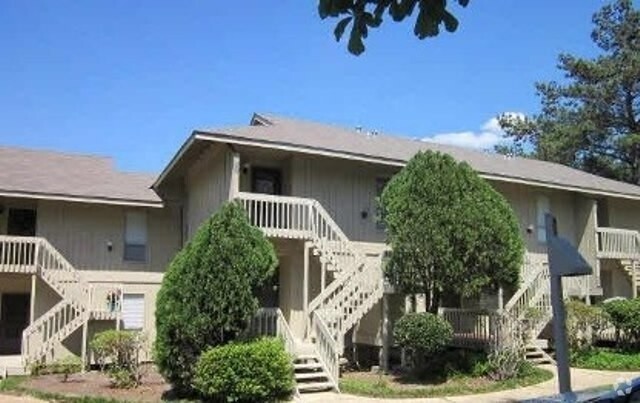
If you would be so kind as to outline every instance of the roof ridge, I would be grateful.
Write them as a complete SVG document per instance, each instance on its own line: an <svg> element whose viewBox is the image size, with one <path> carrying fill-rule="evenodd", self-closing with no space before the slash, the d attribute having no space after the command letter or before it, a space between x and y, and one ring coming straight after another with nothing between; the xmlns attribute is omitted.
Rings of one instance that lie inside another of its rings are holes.
<svg viewBox="0 0 640 403"><path fill-rule="evenodd" d="M4 145L0 145L0 150L29 152L34 153L45 153L53 155L66 156L70 157L83 158L89 158L105 160L111 163L114 161L113 157L107 155L99 154L94 154L86 152L64 151L50 148L30 147L22 146Z"/></svg>

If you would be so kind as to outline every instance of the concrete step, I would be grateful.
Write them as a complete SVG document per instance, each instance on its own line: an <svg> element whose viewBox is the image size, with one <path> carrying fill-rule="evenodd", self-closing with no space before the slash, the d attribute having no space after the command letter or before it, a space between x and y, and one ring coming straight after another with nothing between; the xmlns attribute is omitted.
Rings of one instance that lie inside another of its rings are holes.
<svg viewBox="0 0 640 403"><path fill-rule="evenodd" d="M299 393L313 392L317 392L321 391L332 390L335 386L330 382L310 382L306 383L299 383L297 386Z"/></svg>
<svg viewBox="0 0 640 403"><path fill-rule="evenodd" d="M321 363L317 362L312 362L314 363L294 363L294 369L295 371L302 370L307 370L322 369L323 367Z"/></svg>
<svg viewBox="0 0 640 403"><path fill-rule="evenodd" d="M319 372L303 372L295 373L294 376L297 382L298 381L303 381L311 379L328 379L327 374L323 371Z"/></svg>

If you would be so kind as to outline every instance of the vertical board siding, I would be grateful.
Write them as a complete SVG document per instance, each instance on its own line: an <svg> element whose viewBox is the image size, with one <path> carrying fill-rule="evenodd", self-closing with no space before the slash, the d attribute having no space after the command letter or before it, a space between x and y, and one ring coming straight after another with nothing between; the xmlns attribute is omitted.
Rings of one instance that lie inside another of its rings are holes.
<svg viewBox="0 0 640 403"><path fill-rule="evenodd" d="M161 209L147 208L135 208L147 214L148 236L147 262L128 262L123 259L124 247L125 213L131 209L126 207L47 201L43 201L38 204L37 221L37 235L46 238L76 269L89 270L143 271L163 272L179 247L180 232L179 223L179 209L170 206ZM109 244L113 247L109 251Z"/></svg>
<svg viewBox="0 0 640 403"><path fill-rule="evenodd" d="M223 145L217 145L211 147L202 153L189 169L185 177L186 205L185 211L186 215L185 221L187 240L193 236L201 224L207 219L225 202L229 199L229 192L232 164L232 153Z"/></svg>

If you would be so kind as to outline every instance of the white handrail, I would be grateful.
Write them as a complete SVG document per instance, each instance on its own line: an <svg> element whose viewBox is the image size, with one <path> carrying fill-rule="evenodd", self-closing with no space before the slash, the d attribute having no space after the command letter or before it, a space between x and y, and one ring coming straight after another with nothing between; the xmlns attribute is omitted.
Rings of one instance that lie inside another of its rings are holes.
<svg viewBox="0 0 640 403"><path fill-rule="evenodd" d="M312 318L313 331L316 338L316 348L323 366L331 381L338 390L339 368L340 363L339 356L340 347L338 346L333 334L318 311L314 311Z"/></svg>
<svg viewBox="0 0 640 403"><path fill-rule="evenodd" d="M627 258L636 259L640 258L640 233L635 230L605 227L599 227L596 229L597 235L597 252L600 257L607 258Z"/></svg>
<svg viewBox="0 0 640 403"><path fill-rule="evenodd" d="M295 355L295 339L292 332L279 308L260 308L251 320L249 328L249 333L254 336L264 336L281 337L284 343L286 351L291 355Z"/></svg>

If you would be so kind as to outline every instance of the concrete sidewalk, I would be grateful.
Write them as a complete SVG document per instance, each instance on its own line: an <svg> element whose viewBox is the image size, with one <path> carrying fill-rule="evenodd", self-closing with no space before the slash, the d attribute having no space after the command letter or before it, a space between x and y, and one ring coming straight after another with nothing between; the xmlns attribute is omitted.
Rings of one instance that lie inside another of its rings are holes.
<svg viewBox="0 0 640 403"><path fill-rule="evenodd" d="M409 399L381 399L357 396L345 394L327 393L305 394L301 397L301 402L334 402L357 403L396 401L411 403L434 403L457 402L509 402L551 395L558 393L557 376L554 379L535 385L522 388L482 394L439 398ZM640 376L640 372L625 372L601 371L581 369L571 369L572 390L577 391L605 385L614 385L621 381ZM555 373L555 366L540 366Z"/></svg>
<svg viewBox="0 0 640 403"><path fill-rule="evenodd" d="M33 397L27 396L16 396L10 395L0 394L0 402L5 403L44 403L45 401L37 399Z"/></svg>

